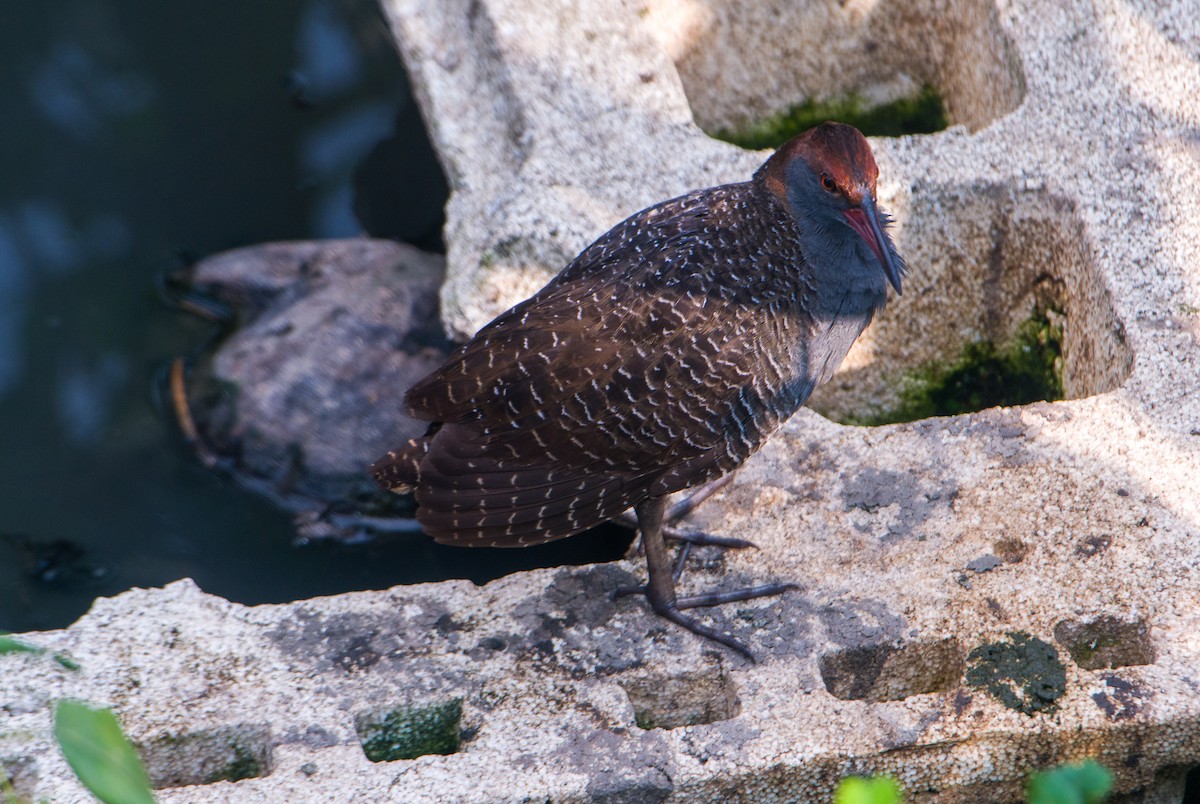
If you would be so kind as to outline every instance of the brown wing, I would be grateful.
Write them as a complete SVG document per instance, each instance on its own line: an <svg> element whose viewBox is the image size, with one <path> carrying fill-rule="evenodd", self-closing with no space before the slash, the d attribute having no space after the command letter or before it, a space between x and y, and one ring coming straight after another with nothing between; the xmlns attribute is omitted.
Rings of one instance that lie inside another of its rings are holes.
<svg viewBox="0 0 1200 804"><path fill-rule="evenodd" d="M632 216L598 239L537 294L499 316L450 357L444 365L411 388L405 398L413 417L442 422L519 419L556 399L568 397L595 379L597 372L613 370L621 352L641 317L647 294L664 290L646 286L665 255L696 244L710 220L714 194L735 192L747 185L734 185L699 192L668 201ZM683 255L675 255L677 266L682 268Z"/></svg>
<svg viewBox="0 0 1200 804"><path fill-rule="evenodd" d="M569 396L616 362L619 345L596 321L581 317L596 315L595 302L587 305L575 299L571 287L562 286L554 293L529 300L485 328L475 338L450 357L446 364L411 388L405 398L412 415L426 420L459 423L483 420L493 424L522 419L557 399Z"/></svg>
<svg viewBox="0 0 1200 804"><path fill-rule="evenodd" d="M565 537L614 517L646 496L656 476L681 452L692 453L684 427L672 420L681 412L676 403L678 345L668 333L627 312L566 294L540 300L541 314L533 328L500 329L477 339L472 347L453 359L434 381L415 388L409 399L412 409L447 420L421 461L417 488L418 514L427 532L442 542L520 546ZM555 316L547 305L561 303L583 318Z"/></svg>

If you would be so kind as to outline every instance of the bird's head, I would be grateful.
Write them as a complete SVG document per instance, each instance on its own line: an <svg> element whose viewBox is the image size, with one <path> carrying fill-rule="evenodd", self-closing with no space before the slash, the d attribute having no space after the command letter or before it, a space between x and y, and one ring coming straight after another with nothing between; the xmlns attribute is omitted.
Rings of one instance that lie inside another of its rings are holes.
<svg viewBox="0 0 1200 804"><path fill-rule="evenodd" d="M766 188L782 201L803 228L832 232L844 224L858 234L876 257L887 279L899 294L906 267L887 232L890 217L876 205L877 167L867 140L855 127L839 123L826 122L799 135L786 143L763 165L761 176Z"/></svg>

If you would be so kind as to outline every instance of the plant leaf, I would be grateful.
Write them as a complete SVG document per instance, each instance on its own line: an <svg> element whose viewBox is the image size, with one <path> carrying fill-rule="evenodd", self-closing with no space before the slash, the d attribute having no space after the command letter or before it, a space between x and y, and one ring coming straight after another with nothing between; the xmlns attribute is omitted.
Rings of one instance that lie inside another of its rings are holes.
<svg viewBox="0 0 1200 804"><path fill-rule="evenodd" d="M12 653L22 653L43 654L45 649L20 641L9 636L0 635L0 655Z"/></svg>
<svg viewBox="0 0 1200 804"><path fill-rule="evenodd" d="M1066 765L1050 770L1033 774L1027 786L1027 793L1030 804L1100 804L1112 789L1112 774L1105 767L1090 759L1080 764Z"/></svg>
<svg viewBox="0 0 1200 804"><path fill-rule="evenodd" d="M7 632L0 631L0 655L15 653L27 653L37 655L43 655L47 652L45 648L26 643L9 636ZM78 670L81 666L65 653L57 652L50 655L56 663L69 670Z"/></svg>
<svg viewBox="0 0 1200 804"><path fill-rule="evenodd" d="M51 657L54 661L67 670L76 671L80 669L80 665L71 657L64 653L56 652Z"/></svg>
<svg viewBox="0 0 1200 804"><path fill-rule="evenodd" d="M106 708L93 709L78 700L60 700L55 707L55 736L66 759L85 787L105 804L154 804L155 800L146 771L112 711Z"/></svg>
<svg viewBox="0 0 1200 804"><path fill-rule="evenodd" d="M847 777L840 782L834 796L834 804L900 804L903 800L903 795L899 784L892 777L876 776L871 778L855 777Z"/></svg>

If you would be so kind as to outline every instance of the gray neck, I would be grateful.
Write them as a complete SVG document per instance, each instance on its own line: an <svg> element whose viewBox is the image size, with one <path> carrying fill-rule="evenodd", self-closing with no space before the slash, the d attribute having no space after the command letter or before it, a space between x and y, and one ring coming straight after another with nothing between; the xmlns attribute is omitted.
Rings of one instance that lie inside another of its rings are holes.
<svg viewBox="0 0 1200 804"><path fill-rule="evenodd" d="M830 203L816 178L803 162L798 161L790 165L788 187L789 212L796 228L798 244L813 278L809 311L816 320L830 322L834 317L867 315L867 321L886 301L886 278L878 260L860 235L850 227L843 216L843 210Z"/></svg>

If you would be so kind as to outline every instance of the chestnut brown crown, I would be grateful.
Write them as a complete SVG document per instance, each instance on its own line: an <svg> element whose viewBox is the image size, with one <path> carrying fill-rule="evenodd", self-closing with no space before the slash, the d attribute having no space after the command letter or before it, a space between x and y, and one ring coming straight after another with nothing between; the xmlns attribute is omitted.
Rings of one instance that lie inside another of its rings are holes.
<svg viewBox="0 0 1200 804"><path fill-rule="evenodd" d="M855 127L835 122L826 122L807 131L784 144L768 161L764 167L766 187L783 201L787 200L787 168L795 159L802 159L819 179L827 191L839 193L852 204L860 204L864 187L874 196L878 174L878 169L869 144L864 136Z"/></svg>

